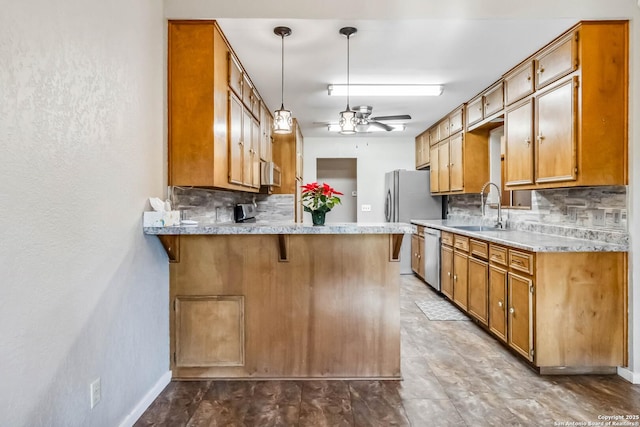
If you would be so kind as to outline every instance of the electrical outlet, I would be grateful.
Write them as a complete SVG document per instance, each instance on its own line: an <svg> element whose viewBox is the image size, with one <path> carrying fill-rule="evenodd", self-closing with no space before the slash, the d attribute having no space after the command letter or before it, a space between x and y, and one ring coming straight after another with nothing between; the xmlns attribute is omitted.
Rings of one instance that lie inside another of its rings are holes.
<svg viewBox="0 0 640 427"><path fill-rule="evenodd" d="M370 212L372 208L371 205L367 204L363 204L362 206L361 204L361 211L364 212Z"/></svg>
<svg viewBox="0 0 640 427"><path fill-rule="evenodd" d="M101 380L99 376L97 379L93 381L90 385L90 393L91 409L92 409L100 402L101 398Z"/></svg>

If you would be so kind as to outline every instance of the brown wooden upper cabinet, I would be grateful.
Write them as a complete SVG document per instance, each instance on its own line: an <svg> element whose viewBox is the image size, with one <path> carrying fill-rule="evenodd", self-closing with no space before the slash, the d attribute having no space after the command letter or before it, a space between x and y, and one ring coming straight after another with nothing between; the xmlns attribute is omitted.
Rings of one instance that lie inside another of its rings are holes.
<svg viewBox="0 0 640 427"><path fill-rule="evenodd" d="M430 134L427 130L419 135L415 139L415 161L416 169L424 169L430 165Z"/></svg>
<svg viewBox="0 0 640 427"><path fill-rule="evenodd" d="M253 85L215 21L187 21L173 20L168 23L168 104L169 185L208 187L257 192L259 188L259 158L266 159L270 154L261 152L261 146L269 146L261 141L262 102L257 90Z"/></svg>
<svg viewBox="0 0 640 427"><path fill-rule="evenodd" d="M505 154L506 186L512 189L532 189L604 185L626 185L628 181L628 142L627 138L628 102L628 21L589 21L581 22L504 76L507 107L505 122Z"/></svg>
<svg viewBox="0 0 640 427"><path fill-rule="evenodd" d="M503 83L502 80L494 84L467 103L465 108L466 112L467 125L467 129L470 130L480 124L486 119L492 119L494 115L498 115L504 110L504 104Z"/></svg>

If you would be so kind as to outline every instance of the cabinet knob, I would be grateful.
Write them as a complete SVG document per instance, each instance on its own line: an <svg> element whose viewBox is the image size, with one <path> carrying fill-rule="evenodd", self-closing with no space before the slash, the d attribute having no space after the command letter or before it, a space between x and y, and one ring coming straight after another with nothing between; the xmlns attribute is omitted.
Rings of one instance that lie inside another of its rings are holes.
<svg viewBox="0 0 640 427"><path fill-rule="evenodd" d="M531 81L532 78L531 75L527 75L527 76L526 80L529 81Z"/></svg>
<svg viewBox="0 0 640 427"><path fill-rule="evenodd" d="M480 112L484 111L483 110L481 105L479 108L478 106L478 111Z"/></svg>
<svg viewBox="0 0 640 427"><path fill-rule="evenodd" d="M515 313L515 310L512 306L509 310L510 313L513 314Z"/></svg>
<svg viewBox="0 0 640 427"><path fill-rule="evenodd" d="M532 140L528 137L523 141L528 145L530 145L531 141Z"/></svg>
<svg viewBox="0 0 640 427"><path fill-rule="evenodd" d="M453 277L454 281L457 281L457 275L454 275Z"/></svg>
<svg viewBox="0 0 640 427"><path fill-rule="evenodd" d="M503 306L503 302L502 301L498 301L498 306L502 308Z"/></svg>
<svg viewBox="0 0 640 427"><path fill-rule="evenodd" d="M540 142L538 143L542 143L542 142L545 137L540 133L539 135L538 133L537 140Z"/></svg>
<svg viewBox="0 0 640 427"><path fill-rule="evenodd" d="M447 272L448 276L450 277L451 276L451 272Z"/></svg>
<svg viewBox="0 0 640 427"><path fill-rule="evenodd" d="M543 67L539 67L536 72L539 74L542 74L544 72L544 68Z"/></svg>

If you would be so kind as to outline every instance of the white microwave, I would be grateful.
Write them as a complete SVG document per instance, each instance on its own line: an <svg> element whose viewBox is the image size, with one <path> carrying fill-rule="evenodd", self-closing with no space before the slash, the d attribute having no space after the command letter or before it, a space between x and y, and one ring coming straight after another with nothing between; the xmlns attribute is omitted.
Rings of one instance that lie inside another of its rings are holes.
<svg viewBox="0 0 640 427"><path fill-rule="evenodd" d="M281 187L281 171L279 167L275 163L271 162L261 162L261 178L260 182L262 186L270 186Z"/></svg>

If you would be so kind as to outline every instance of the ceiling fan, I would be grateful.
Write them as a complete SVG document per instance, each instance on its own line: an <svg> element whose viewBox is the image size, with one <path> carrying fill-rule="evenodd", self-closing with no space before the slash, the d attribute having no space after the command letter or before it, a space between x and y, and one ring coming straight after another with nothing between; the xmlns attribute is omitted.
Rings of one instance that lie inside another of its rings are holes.
<svg viewBox="0 0 640 427"><path fill-rule="evenodd" d="M353 107L352 110L356 112L356 117L357 123L356 130L359 132L364 132L368 131L369 126L375 126L383 129L386 131L390 131L394 130L394 127L382 122L389 121L402 121L411 120L411 115L400 115L370 117L372 113L372 106L361 105Z"/></svg>

